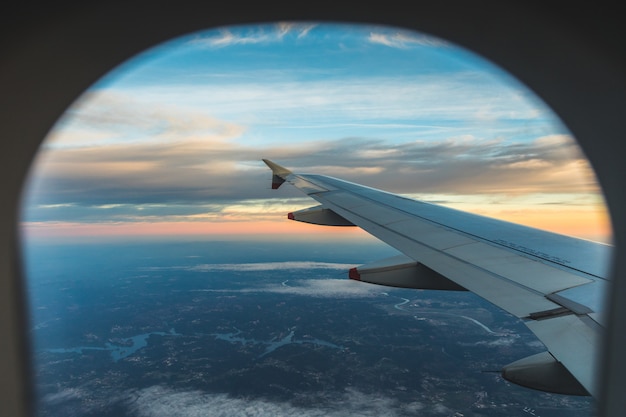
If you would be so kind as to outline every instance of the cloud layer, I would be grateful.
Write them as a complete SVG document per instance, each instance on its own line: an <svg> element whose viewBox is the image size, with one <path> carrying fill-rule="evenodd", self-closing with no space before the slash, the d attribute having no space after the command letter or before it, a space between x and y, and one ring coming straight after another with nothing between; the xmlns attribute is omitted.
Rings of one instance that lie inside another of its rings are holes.
<svg viewBox="0 0 626 417"><path fill-rule="evenodd" d="M190 267L185 267L187 270L200 272L219 271L232 271L251 272L264 271L287 270L298 270L302 269L307 270L315 269L330 270L345 270L357 266L352 264L306 261L287 261L285 262L274 262L227 264L202 264Z"/></svg>
<svg viewBox="0 0 626 417"><path fill-rule="evenodd" d="M225 394L209 393L198 391L184 391L158 386L148 388L130 393L130 407L133 414L142 417L197 417L210 415L215 417L226 416L272 417L281 416L315 417L364 416L386 416L390 417L412 415L449 415L452 411L441 404L431 404L427 406L418 402L403 404L394 399L375 393L364 393L350 389L334 398L319 398L317 406L306 407L293 405L287 402L274 402L260 398L256 399L233 398Z"/></svg>
<svg viewBox="0 0 626 417"><path fill-rule="evenodd" d="M94 221L98 218L121 221L148 220L158 218L172 220L207 220L257 214L264 215L285 210L285 202L295 209L307 203L298 192L287 187L276 192L268 190L271 173L259 160L265 156L297 171L323 173L398 193L443 194L498 194L512 196L537 193L552 194L599 193L593 173L573 141L567 136L555 135L521 143L465 137L434 142L418 140L395 144L385 140L359 137L299 142L288 146L246 145L231 141L235 127L225 127L214 121L197 122L196 128L188 126L173 140L168 139L183 121L173 120L160 135L162 140L112 144L45 148L40 153L27 199L30 220L79 220ZM214 133L215 125L221 133Z"/></svg>
<svg viewBox="0 0 626 417"><path fill-rule="evenodd" d="M83 95L59 122L38 154L24 198L24 220L30 222L112 223L121 222L232 222L269 220L272 214L302 208L308 204L296 190L286 186L275 192L268 189L271 175L260 159L269 158L296 171L326 174L397 193L414 194L506 196L553 195L557 203L571 201L571 195L600 195L593 173L573 139L548 108L524 88L485 62L440 41L418 34L373 27L359 27L348 30L336 25L281 24L272 26L232 28L193 35L136 59Z"/></svg>

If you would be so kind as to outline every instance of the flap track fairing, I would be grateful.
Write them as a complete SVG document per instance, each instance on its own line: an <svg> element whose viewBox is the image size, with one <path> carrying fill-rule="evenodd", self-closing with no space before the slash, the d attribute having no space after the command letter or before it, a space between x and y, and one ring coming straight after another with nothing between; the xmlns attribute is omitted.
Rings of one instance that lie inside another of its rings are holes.
<svg viewBox="0 0 626 417"><path fill-rule="evenodd" d="M443 290L466 291L466 289L426 266L404 255L399 255L355 268L349 270L349 278L355 280L392 287L437 290Z"/></svg>
<svg viewBox="0 0 626 417"><path fill-rule="evenodd" d="M567 368L555 359L549 352L546 351L541 353L529 356L505 366L502 370L502 376L507 380L513 383L530 388L542 391L560 394L584 396L589 396L589 393L567 369Z"/></svg>
<svg viewBox="0 0 626 417"><path fill-rule="evenodd" d="M288 218L292 220L313 224L331 226L355 226L355 225L333 211L325 208L322 205L317 206L289 213Z"/></svg>

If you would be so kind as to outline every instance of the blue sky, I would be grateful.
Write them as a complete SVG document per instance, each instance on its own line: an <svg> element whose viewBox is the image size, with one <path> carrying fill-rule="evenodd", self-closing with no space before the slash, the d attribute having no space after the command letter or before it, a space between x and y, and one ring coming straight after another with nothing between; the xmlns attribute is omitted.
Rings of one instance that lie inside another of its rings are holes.
<svg viewBox="0 0 626 417"><path fill-rule="evenodd" d="M608 240L608 222L596 179L567 129L548 108L516 80L488 62L452 44L422 34L378 26L279 23L218 29L190 34L155 47L122 64L90 88L68 110L49 135L38 156L24 200L23 229L35 236L71 235L73 230L85 235L145 233L146 227L177 226L180 233L224 234L241 230L260 231L255 225L284 221L285 212L314 204L287 186L276 192L269 191L270 173L260 160L266 157L294 170L321 173L479 213L595 239ZM567 229L563 219L567 217L577 229ZM162 228L163 236L173 229Z"/></svg>

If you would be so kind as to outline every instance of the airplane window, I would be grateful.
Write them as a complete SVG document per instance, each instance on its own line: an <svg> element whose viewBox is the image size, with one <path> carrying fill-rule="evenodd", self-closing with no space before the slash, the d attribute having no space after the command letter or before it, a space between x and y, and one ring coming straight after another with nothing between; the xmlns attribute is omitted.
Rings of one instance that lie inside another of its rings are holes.
<svg viewBox="0 0 626 417"><path fill-rule="evenodd" d="M553 393L527 388L502 377L501 370L510 363L546 351L545 343L512 311L475 291L386 287L348 280L348 270L404 252L356 221L380 211L357 208L378 201L391 206L398 218L384 223L386 230L417 240L421 238L393 225L415 214L403 201L354 187L354 182L447 209L417 214L439 231L473 239L493 254L508 251L537 268L553 268L561 275L574 268L578 286L606 274L612 231L602 195L593 172L568 129L540 99L506 72L463 48L429 35L382 26L317 23L279 23L225 28L194 33L157 46L124 63L93 85L67 110L41 146L29 177L22 207L21 238L31 314L32 357L37 415L123 416L238 415L254 410L260 415L485 415L588 416L595 410L593 397ZM311 198L328 192L325 209L337 207L333 197L357 189L358 202L333 212L358 227L329 227L334 220L322 213L315 221L290 221L286 215L320 204ZM575 316L589 291L548 290L562 317ZM575 237L574 243L599 249L589 258L568 259L564 249L547 254L553 234ZM309 174L308 196L289 184L271 184L287 177L261 160L266 158L296 174ZM436 283L448 278L465 288L464 278L447 276L434 265ZM465 262L470 253L446 245L447 254ZM530 227L499 229L508 221ZM525 238L531 228L550 232ZM314 175L325 175L351 182L335 182ZM481 215L457 218L460 211ZM518 263L489 273L514 269Z"/></svg>

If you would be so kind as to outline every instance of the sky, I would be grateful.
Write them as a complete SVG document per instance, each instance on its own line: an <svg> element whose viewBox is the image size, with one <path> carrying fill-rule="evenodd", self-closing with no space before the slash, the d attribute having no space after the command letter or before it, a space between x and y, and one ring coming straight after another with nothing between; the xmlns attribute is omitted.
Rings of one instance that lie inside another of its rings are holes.
<svg viewBox="0 0 626 417"><path fill-rule="evenodd" d="M447 41L418 33L383 26L300 23L281 23L221 28L194 33L151 48L112 70L80 96L51 130L34 161L23 199L21 229L26 239L49 241L95 241L139 238L156 239L192 237L206 239L301 238L368 239L359 229L314 226L286 220L287 212L318 204L287 185L271 191L271 173L261 160L266 157L296 172L324 174L447 206L588 239L611 242L610 223L595 176L568 129L546 105L510 75L484 59Z"/></svg>

